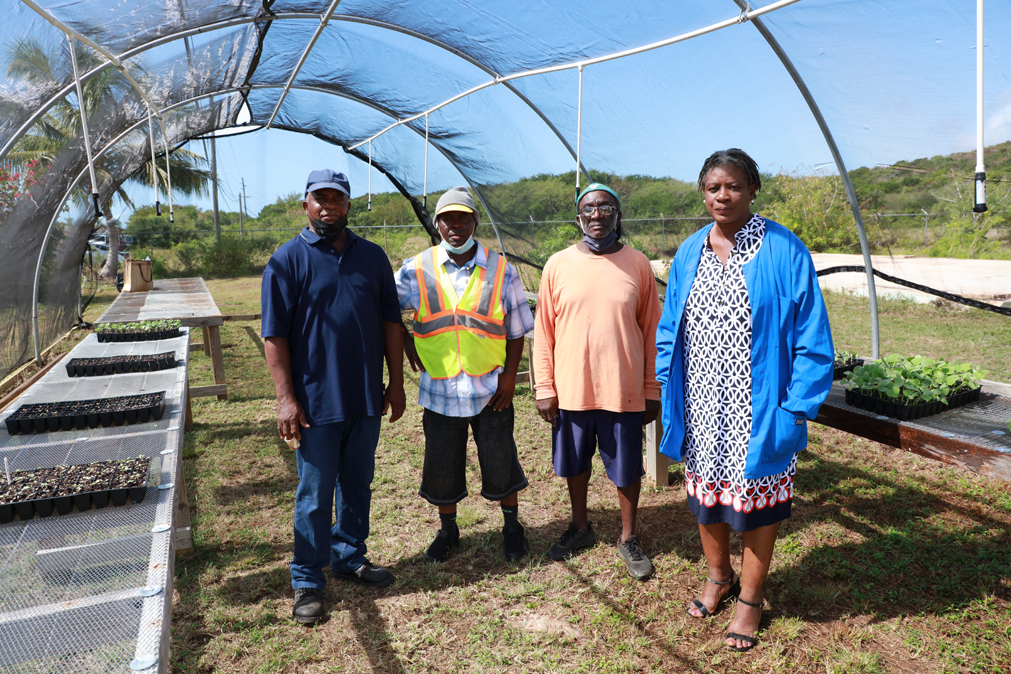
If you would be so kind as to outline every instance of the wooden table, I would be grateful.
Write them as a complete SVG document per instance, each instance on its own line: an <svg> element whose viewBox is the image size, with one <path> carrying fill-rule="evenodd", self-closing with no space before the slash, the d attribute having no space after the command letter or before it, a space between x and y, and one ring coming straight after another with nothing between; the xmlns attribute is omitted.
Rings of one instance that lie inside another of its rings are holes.
<svg viewBox="0 0 1011 674"><path fill-rule="evenodd" d="M189 398L217 395L218 400L225 400L227 396L219 328L225 322L202 278L173 279L155 280L152 291L121 293L95 323L117 323L150 320L179 320L184 327L202 327L204 353L211 357L215 385L191 387Z"/></svg>
<svg viewBox="0 0 1011 674"><path fill-rule="evenodd" d="M844 400L844 388L837 382L819 412L816 422L878 442L1006 481L1011 481L1011 434L1007 425L1011 417L1011 397L1007 386L995 383L984 383L980 401L914 421L903 422L847 405Z"/></svg>
<svg viewBox="0 0 1011 674"><path fill-rule="evenodd" d="M850 406L845 403L845 391L838 381L833 387L815 422L871 440L1003 480L1011 482L1011 433L1007 425L1011 417L1011 387L994 382L985 382L979 402L913 421L900 421ZM668 487L668 458L659 453L659 443L662 432L658 422L647 426L646 445L647 484L656 487Z"/></svg>

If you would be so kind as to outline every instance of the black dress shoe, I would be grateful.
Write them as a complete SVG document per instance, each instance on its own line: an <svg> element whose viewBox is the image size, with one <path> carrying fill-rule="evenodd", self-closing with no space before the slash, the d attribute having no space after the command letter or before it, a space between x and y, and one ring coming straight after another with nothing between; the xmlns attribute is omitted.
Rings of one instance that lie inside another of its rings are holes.
<svg viewBox="0 0 1011 674"><path fill-rule="evenodd" d="M388 585L393 582L394 577L390 571L382 567L373 565L367 560L363 565L351 572L334 572L333 576L339 579L356 583L362 585L372 587L383 587Z"/></svg>
<svg viewBox="0 0 1011 674"><path fill-rule="evenodd" d="M451 532L441 529L437 533L435 538L427 550L424 556L424 561L428 563L438 563L445 562L451 554L459 545L459 532L458 528L454 528Z"/></svg>
<svg viewBox="0 0 1011 674"><path fill-rule="evenodd" d="M301 624L314 624L324 616L324 609L322 593L319 589L310 587L311 588L300 588L295 590L294 604L292 614L295 621Z"/></svg>

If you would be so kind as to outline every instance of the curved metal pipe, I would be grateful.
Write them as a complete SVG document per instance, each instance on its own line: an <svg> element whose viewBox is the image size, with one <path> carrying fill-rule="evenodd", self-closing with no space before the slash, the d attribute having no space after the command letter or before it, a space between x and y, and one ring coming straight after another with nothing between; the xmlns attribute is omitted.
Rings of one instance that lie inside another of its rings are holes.
<svg viewBox="0 0 1011 674"><path fill-rule="evenodd" d="M161 37L123 52L118 58L121 62L150 49L181 39L185 40L191 36L250 23L280 20L320 19L318 14L299 12L292 12L225 20ZM395 31L426 42L450 52L495 78L501 76L475 59L443 42L409 29L386 22L356 17L338 15L330 18L334 21L346 21ZM73 85L69 85L54 95L29 118L0 150L0 157L4 156L23 135L57 102L63 98L73 90ZM555 135L575 160L576 153L560 131L535 104L510 82L506 81L504 85L537 114ZM113 65L110 61L86 73L81 79L82 83ZM590 176L584 166L579 166L588 180Z"/></svg>
<svg viewBox="0 0 1011 674"><path fill-rule="evenodd" d="M333 0L324 15L320 15L320 22L291 73L284 87L276 105L265 126L270 129L281 107L297 76L308 57L321 34L328 24L333 14L341 0Z"/></svg>
<svg viewBox="0 0 1011 674"><path fill-rule="evenodd" d="M73 189L89 170L85 168L70 184L54 213L41 244L33 285L33 337L36 361L40 361L40 347L38 329L38 299L41 271L45 253L52 229ZM94 160L98 159L122 139L149 121L143 118L131 126L113 139L94 155ZM164 108L160 112L166 112L172 109L186 105L196 100L209 97L216 94L206 94L199 97L180 102ZM239 90L233 90L227 93L235 93Z"/></svg>
<svg viewBox="0 0 1011 674"><path fill-rule="evenodd" d="M38 315L38 295L42 263L52 228L75 186L86 173L85 168L69 186L54 214L40 248L33 288L33 337L35 344L36 360L39 356ZM162 109L162 113L211 97L245 92L251 89L278 89L282 85L254 85L249 87L236 87L203 94L175 103ZM505 250L499 229L490 210L481 193L443 148L433 143L434 147L457 169L480 200L488 215L503 254ZM391 112L371 102L342 93L305 85L292 85L293 89L307 90L337 96L363 104L383 114L395 117ZM126 136L144 124L147 120L140 120L113 139L94 156L96 160ZM419 134L418 130L408 127Z"/></svg>
<svg viewBox="0 0 1011 674"><path fill-rule="evenodd" d="M428 43L450 52L494 78L500 78L502 75L465 53L441 41L413 30L387 22L353 16L341 15L333 17L332 21L339 21L362 24L398 32ZM505 81L501 84L511 91L535 113L555 135L578 164L577 172L581 171L589 181L589 174L585 167L578 160L577 153L553 122L524 94L510 81Z"/></svg>
<svg viewBox="0 0 1011 674"><path fill-rule="evenodd" d="M876 359L880 357L880 333L875 281L866 231L853 185L850 179L840 152L829 128L814 98L803 79L784 50L759 17L749 18L785 67L808 105L825 139L844 185L857 228L866 271L870 304L872 337L872 357ZM744 13L749 5L743 0L733 0Z"/></svg>

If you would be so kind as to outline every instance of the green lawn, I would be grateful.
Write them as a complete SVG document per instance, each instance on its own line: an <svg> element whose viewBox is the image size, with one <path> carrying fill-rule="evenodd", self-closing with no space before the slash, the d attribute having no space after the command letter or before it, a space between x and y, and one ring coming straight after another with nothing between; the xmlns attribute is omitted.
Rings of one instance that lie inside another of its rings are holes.
<svg viewBox="0 0 1011 674"><path fill-rule="evenodd" d="M420 409L412 402L403 420L384 427L378 451L370 545L371 561L391 567L398 580L386 589L368 590L333 582L326 589L330 618L313 629L292 624L289 576L293 491L297 481L294 456L276 436L273 388L262 356L258 322L232 323L222 327L229 400L194 400L195 430L186 434L184 455L196 553L177 559L171 638L171 667L177 672L763 672L1011 672L1011 489L1009 485L815 425L797 472L794 517L783 525L769 581L761 644L744 656L724 649L721 637L731 616L726 608L711 621L692 620L683 609L704 582L705 570L696 524L686 508L680 466L671 468L672 488L643 492L640 533L658 573L645 584L628 578L612 545L620 530L615 494L597 462L590 495L592 520L602 543L564 564L552 562L543 553L569 522L564 482L552 474L548 427L538 419L527 387L517 389L516 440L531 487L520 494L521 518L532 544L532 554L519 566L502 559L498 506L473 495L461 507L462 550L444 566L426 566L420 559L437 526L436 510L417 496L423 451ZM991 370L990 378L1011 381L1011 319L883 300L882 325L883 350L969 360ZM869 353L866 299L828 295L837 346ZM258 277L207 282L223 314L259 312ZM197 352L191 362L191 384L212 384L210 360ZM416 400L416 376L409 374L409 400ZM476 459L470 465L471 488L478 487Z"/></svg>

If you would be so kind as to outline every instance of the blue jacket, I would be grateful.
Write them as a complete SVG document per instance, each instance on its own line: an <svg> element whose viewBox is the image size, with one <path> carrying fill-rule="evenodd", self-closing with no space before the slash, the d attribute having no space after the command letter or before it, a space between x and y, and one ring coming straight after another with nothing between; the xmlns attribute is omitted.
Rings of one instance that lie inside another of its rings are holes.
<svg viewBox="0 0 1011 674"><path fill-rule="evenodd" d="M807 420L815 418L832 385L834 350L828 317L810 254L798 237L781 225L766 218L766 233L757 255L742 267L752 311L752 432L747 451L745 479L757 479L786 470L793 455L807 445ZM660 451L675 460L682 461L685 432L683 314L711 225L689 237L677 250L669 275L665 304L656 334L657 350L656 372L661 388L663 434Z"/></svg>

